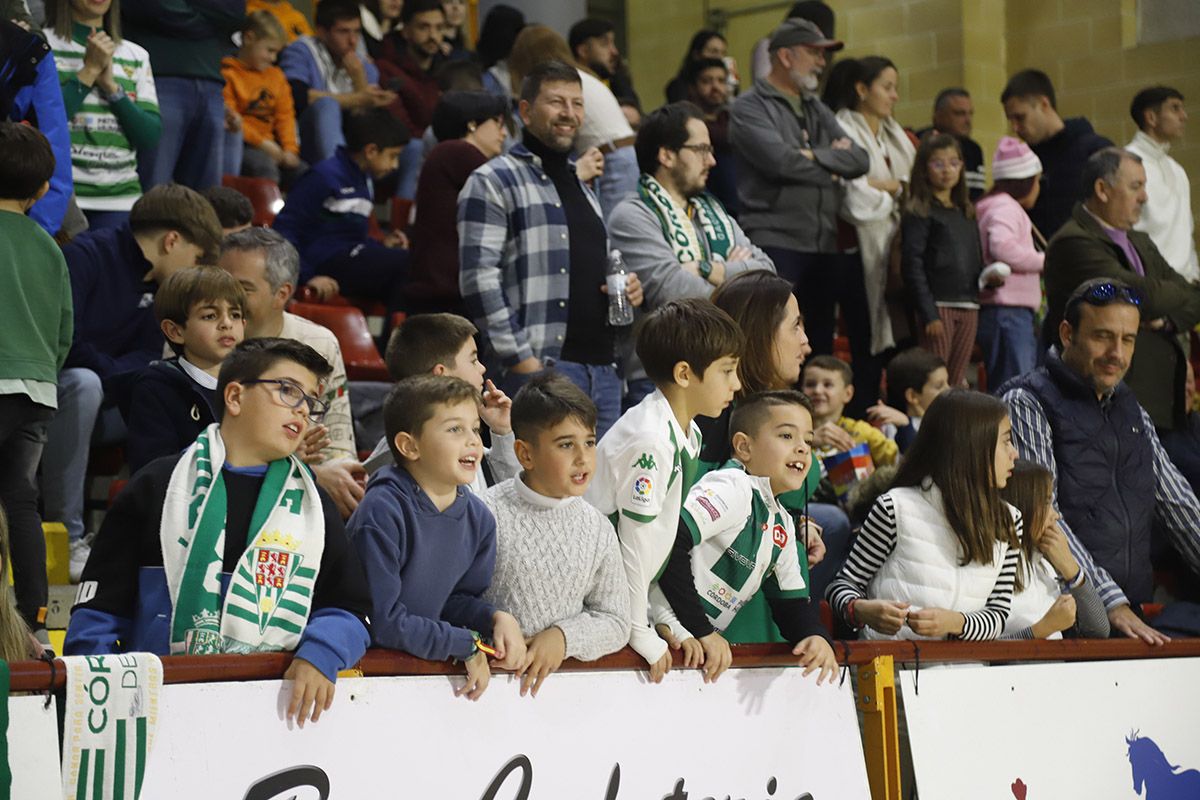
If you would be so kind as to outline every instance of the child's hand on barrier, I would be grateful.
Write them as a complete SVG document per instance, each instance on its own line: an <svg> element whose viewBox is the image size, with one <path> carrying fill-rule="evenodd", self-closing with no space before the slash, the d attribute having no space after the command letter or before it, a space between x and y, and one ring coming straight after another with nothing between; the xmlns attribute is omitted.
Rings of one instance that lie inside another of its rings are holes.
<svg viewBox="0 0 1200 800"><path fill-rule="evenodd" d="M719 633L715 631L696 640L703 649L703 665L704 679L706 683L715 682L732 664L732 652L728 641Z"/></svg>
<svg viewBox="0 0 1200 800"><path fill-rule="evenodd" d="M528 691L535 698L544 680L558 669L565 658L566 643L564 633L556 626L551 626L528 640L526 653L522 663L516 671L517 676L521 679L521 696L525 696Z"/></svg>
<svg viewBox="0 0 1200 800"><path fill-rule="evenodd" d="M705 664L705 650L698 640L694 637L689 637L681 641L680 646L683 656L683 666L687 668L699 668Z"/></svg>
<svg viewBox="0 0 1200 800"><path fill-rule="evenodd" d="M965 618L962 613L938 608L925 608L911 611L907 614L907 625L916 633L920 635L935 638L944 638L950 635L961 635L965 626Z"/></svg>
<svg viewBox="0 0 1200 800"><path fill-rule="evenodd" d="M831 680L837 672L838 664L832 648L829 643L823 636L814 635L801 640L793 649L793 655L799 656L799 665L805 668L803 675L807 676L813 672L819 670L817 684L821 685L827 677Z"/></svg>
<svg viewBox="0 0 1200 800"><path fill-rule="evenodd" d="M855 601L853 609L856 624L864 625L886 635L895 635L907 621L909 604L885 600L873 600L864 598Z"/></svg>
<svg viewBox="0 0 1200 800"><path fill-rule="evenodd" d="M455 697L463 696L472 701L478 700L487 688L490 680L490 669L485 651L479 650L464 662L466 669L466 681L462 687L455 691Z"/></svg>
<svg viewBox="0 0 1200 800"><path fill-rule="evenodd" d="M496 668L516 671L524 661L526 654L526 640L516 619L508 612L496 611L493 617L493 643L496 650L497 657Z"/></svg>
<svg viewBox="0 0 1200 800"><path fill-rule="evenodd" d="M301 729L310 718L314 724L318 721L322 713L330 708L335 694L335 684L329 681L314 665L303 659L295 657L282 678L292 681L292 693L287 709L287 718L289 722L294 719Z"/></svg>
<svg viewBox="0 0 1200 800"><path fill-rule="evenodd" d="M672 666L673 658L671 648L668 648L664 655L655 662L649 665L649 678L651 682L657 684L662 682L663 678L670 670Z"/></svg>

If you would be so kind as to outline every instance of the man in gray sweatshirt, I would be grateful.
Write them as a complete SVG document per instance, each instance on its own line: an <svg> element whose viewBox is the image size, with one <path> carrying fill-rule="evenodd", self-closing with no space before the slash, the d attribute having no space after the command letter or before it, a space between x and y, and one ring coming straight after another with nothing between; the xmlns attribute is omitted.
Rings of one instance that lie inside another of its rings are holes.
<svg viewBox="0 0 1200 800"><path fill-rule="evenodd" d="M664 106L643 119L635 144L640 172L637 194L619 204L608 222L611 245L621 251L629 268L637 273L646 293L641 312L649 312L674 299L710 296L715 288L739 273L756 269L775 270L769 257L754 245L717 198L705 189L709 171L716 165L708 128L699 109L689 102L678 102ZM628 389L624 406L630 407L654 390L634 352L632 336L623 354Z"/></svg>
<svg viewBox="0 0 1200 800"><path fill-rule="evenodd" d="M827 53L843 48L843 43L825 37L816 24L795 17L782 23L770 37L771 71L732 103L729 135L738 161L738 193L742 206L740 220L751 239L771 257L780 275L793 281L815 352L831 353L835 303L847 311L866 307L860 266L857 274L837 256L837 215L840 203L840 182L864 175L870 166L867 152L847 137L832 113L815 95ZM869 338L869 331L852 331L852 338Z"/></svg>

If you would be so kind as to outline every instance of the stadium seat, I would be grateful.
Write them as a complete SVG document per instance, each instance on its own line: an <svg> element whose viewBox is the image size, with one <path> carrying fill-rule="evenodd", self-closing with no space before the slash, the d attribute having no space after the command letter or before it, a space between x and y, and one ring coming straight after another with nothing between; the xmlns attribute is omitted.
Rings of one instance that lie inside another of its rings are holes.
<svg viewBox="0 0 1200 800"><path fill-rule="evenodd" d="M283 208L283 196L279 186L269 179L228 175L222 177L222 185L240 192L250 200L254 210L253 224L257 226L268 226L272 224L277 214Z"/></svg>
<svg viewBox="0 0 1200 800"><path fill-rule="evenodd" d="M376 347L363 312L357 306L294 302L289 311L317 323L331 330L338 340L349 380L368 381L389 381L390 377L385 364Z"/></svg>

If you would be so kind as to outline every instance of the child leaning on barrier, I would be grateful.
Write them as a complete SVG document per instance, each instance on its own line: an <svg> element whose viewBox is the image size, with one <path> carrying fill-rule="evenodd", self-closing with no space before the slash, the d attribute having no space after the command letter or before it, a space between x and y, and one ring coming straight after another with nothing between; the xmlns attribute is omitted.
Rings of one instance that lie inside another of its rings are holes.
<svg viewBox="0 0 1200 800"><path fill-rule="evenodd" d="M1110 626L1105 607L1097 592L1069 548L1066 536L1058 526L1059 515L1053 504L1053 476L1049 471L1034 462L1019 459L1002 493L1003 498L1019 510L1025 523L1025 534L1021 542L1021 563L1010 615L1005 627L1004 638L1030 639L1037 638L1062 638L1063 634L1087 638L1109 638Z"/></svg>
<svg viewBox="0 0 1200 800"><path fill-rule="evenodd" d="M1009 616L1019 557L1023 517L999 495L1011 475L1016 457L1006 405L994 397L965 390L950 390L932 402L917 437L899 469L891 489L880 496L872 508L839 575L828 587L827 596L836 613L867 638L943 638L982 640L1000 637Z"/></svg>
<svg viewBox="0 0 1200 800"><path fill-rule="evenodd" d="M312 418L324 413L318 383L331 372L328 364L314 349L293 340L260 338L241 343L222 365L217 392L223 403L221 423L208 426L185 453L157 459L135 474L107 512L83 574L64 644L67 656L146 651L162 655L296 651L285 678L293 682L288 718L317 720L332 702L337 673L357 663L369 643L366 621L371 609L365 576L334 503L294 454Z"/></svg>
<svg viewBox="0 0 1200 800"><path fill-rule="evenodd" d="M669 557L676 533L682 500L699 474L701 437L693 418L698 415L718 417L733 399L740 385L736 374L744 339L734 319L708 301L694 298L668 302L646 318L638 335L637 353L657 389L624 414L599 442L596 474L586 498L616 525L630 596L631 645L650 665L650 679L657 684L670 669L673 659L667 643L650 627L649 602L658 589L655 581ZM685 659L685 666L700 666L697 660Z"/></svg>
<svg viewBox="0 0 1200 800"><path fill-rule="evenodd" d="M837 662L819 617L819 599L810 597L808 568L818 561L824 548L816 531L798 532L791 514L780 503L779 497L802 488L812 467L813 422L810 401L802 394L792 390L766 391L741 400L730 422L732 458L722 468L708 473L691 489L682 507L675 545L659 585L670 607L651 608L657 617L678 620L703 648L705 681L716 680L731 663L731 648L722 635L743 605L761 589L766 595L775 623L808 674L819 669L818 684L836 672Z"/></svg>
<svg viewBox="0 0 1200 800"><path fill-rule="evenodd" d="M496 570L485 598L514 615L528 638L526 656L516 671L521 680L521 694L537 694L545 678L557 670L566 657L589 661L621 649L629 640L629 595L613 524L582 498L595 472L597 411L590 397L568 379L550 372L537 375L521 388L513 402L512 415L521 474L487 489L480 497L496 517L497 539Z"/></svg>
<svg viewBox="0 0 1200 800"><path fill-rule="evenodd" d="M475 479L483 456L476 387L449 376L419 375L397 382L384 404L385 426L395 464L383 467L372 478L363 499L347 526L366 570L373 604L372 633L375 645L403 651L428 660L454 658L465 665L468 681L455 693L475 701L484 693L490 679L489 653L499 658L498 665L512 670L521 664L526 652L525 639L515 618L482 597L492 581L496 555L496 521L481 500L467 488Z"/></svg>

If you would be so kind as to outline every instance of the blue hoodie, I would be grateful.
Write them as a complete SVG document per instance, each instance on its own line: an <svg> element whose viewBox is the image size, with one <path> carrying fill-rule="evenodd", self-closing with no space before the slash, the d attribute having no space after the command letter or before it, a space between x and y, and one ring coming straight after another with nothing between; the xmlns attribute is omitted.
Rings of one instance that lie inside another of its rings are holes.
<svg viewBox="0 0 1200 800"><path fill-rule="evenodd" d="M373 602L372 628L374 645L401 650L428 660L468 657L474 648L473 630L484 636L492 635L494 607L481 598L491 581L495 563L496 529L494 518L483 502L462 486L451 506L441 513L406 469L388 465L375 474L362 501L346 526L367 574Z"/></svg>

